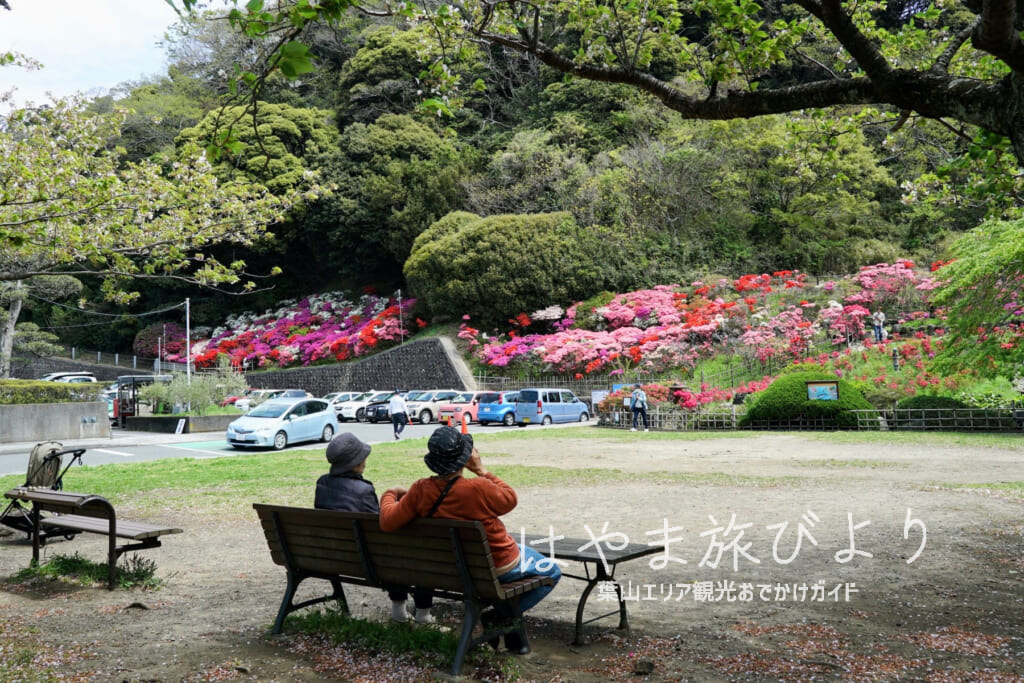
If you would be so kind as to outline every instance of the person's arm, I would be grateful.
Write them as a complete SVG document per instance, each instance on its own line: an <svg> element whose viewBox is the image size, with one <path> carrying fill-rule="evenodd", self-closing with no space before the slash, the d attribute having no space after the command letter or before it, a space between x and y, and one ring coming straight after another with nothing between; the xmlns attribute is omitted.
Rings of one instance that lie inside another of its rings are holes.
<svg viewBox="0 0 1024 683"><path fill-rule="evenodd" d="M475 447L465 469L467 469L478 477L486 480L491 484L482 487L484 502L494 514L500 516L513 510L517 504L517 495L512 487L495 475L487 470L483 465L478 451Z"/></svg>
<svg viewBox="0 0 1024 683"><path fill-rule="evenodd" d="M415 502L415 496L409 494L407 490L401 487L393 487L384 492L380 500L380 524L383 531L393 531L401 528L417 517Z"/></svg>

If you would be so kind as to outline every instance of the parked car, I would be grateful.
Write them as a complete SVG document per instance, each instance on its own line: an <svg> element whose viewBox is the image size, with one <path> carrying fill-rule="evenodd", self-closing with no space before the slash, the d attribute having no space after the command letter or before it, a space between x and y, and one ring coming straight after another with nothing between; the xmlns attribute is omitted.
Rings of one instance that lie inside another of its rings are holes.
<svg viewBox="0 0 1024 683"><path fill-rule="evenodd" d="M390 421L389 403L393 393L385 400L375 401L366 405L364 411L363 421L368 422L377 423L383 421Z"/></svg>
<svg viewBox="0 0 1024 683"><path fill-rule="evenodd" d="M372 403L377 403L389 400L394 391L376 391L374 392L368 392L357 399L343 403L337 413L337 415L340 421L350 420L359 421L364 421L366 406Z"/></svg>
<svg viewBox="0 0 1024 683"><path fill-rule="evenodd" d="M563 389L545 388L529 388L520 390L515 405L515 423L521 427L531 424L547 425L560 422L584 422L589 420L589 407L571 391Z"/></svg>
<svg viewBox="0 0 1024 683"><path fill-rule="evenodd" d="M345 420L342 413L346 405L353 402L361 401L368 398L378 392L372 391L367 392L356 392L346 399L342 401L336 399L331 402L335 410L339 422L344 422Z"/></svg>
<svg viewBox="0 0 1024 683"><path fill-rule="evenodd" d="M430 424L437 415L439 405L454 398L459 392L455 390L428 390L410 394L406 399L409 410L408 416L410 421L418 421L422 424Z"/></svg>
<svg viewBox="0 0 1024 683"><path fill-rule="evenodd" d="M345 392L331 392L322 397L325 400L331 405L332 410L337 411L341 403L355 399L362 395L362 392L343 391Z"/></svg>
<svg viewBox="0 0 1024 683"><path fill-rule="evenodd" d="M468 422L472 422L476 420L479 397L489 392L464 392L459 394L449 402L441 405L438 410L438 418L440 422L447 423L450 419L453 424L458 424L468 416Z"/></svg>
<svg viewBox="0 0 1024 683"><path fill-rule="evenodd" d="M52 381L63 383L97 383L97 379L91 375L67 375L56 378Z"/></svg>
<svg viewBox="0 0 1024 683"><path fill-rule="evenodd" d="M518 395L518 391L503 391L501 392L487 392L480 397L477 414L477 419L480 425L484 426L494 423L501 423L507 426L515 425L515 402Z"/></svg>
<svg viewBox="0 0 1024 683"><path fill-rule="evenodd" d="M219 404L222 408L230 405L235 405L240 398L247 396L253 392L254 390L248 387L239 394L226 396Z"/></svg>
<svg viewBox="0 0 1024 683"><path fill-rule="evenodd" d="M338 423L334 412L325 400L314 398L268 399L230 424L226 432L227 442L233 447L239 449L251 446L273 447L277 451L290 444L318 440L328 443L338 430Z"/></svg>
<svg viewBox="0 0 1024 683"><path fill-rule="evenodd" d="M235 400L234 406L245 412L265 401L276 397L280 394L281 390L273 389L252 389Z"/></svg>
<svg viewBox="0 0 1024 683"><path fill-rule="evenodd" d="M88 382L97 382L95 376L92 372L82 371L61 371L57 372L48 373L40 377L37 381L69 381L73 378L85 378L77 381Z"/></svg>

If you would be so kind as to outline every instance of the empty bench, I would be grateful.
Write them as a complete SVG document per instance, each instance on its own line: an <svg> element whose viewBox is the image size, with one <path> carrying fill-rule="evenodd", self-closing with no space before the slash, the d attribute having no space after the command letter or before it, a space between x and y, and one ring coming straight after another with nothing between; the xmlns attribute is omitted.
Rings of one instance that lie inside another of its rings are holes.
<svg viewBox="0 0 1024 683"><path fill-rule="evenodd" d="M110 502L102 496L53 490L49 488L17 487L6 492L6 498L32 503L31 518L32 529L30 533L33 543L33 563L39 563L39 547L44 545L48 536L69 536L84 532L100 534L108 537L108 590L116 586L116 566L118 557L123 553L161 546L160 537L166 534L182 533L182 529L117 519L116 513ZM118 545L118 538L129 542ZM56 513L44 517L43 512Z"/></svg>
<svg viewBox="0 0 1024 683"><path fill-rule="evenodd" d="M509 583L499 582L484 528L479 522L441 519L421 519L395 532L382 531L376 514L289 507L256 503L254 507L258 514L274 562L287 570L287 586L272 631L280 634L286 615L307 606L336 599L345 613L349 611L342 584L346 583L377 588L414 586L434 589L436 597L462 601L466 610L459 642L451 670L452 675L459 675L466 654L473 646L504 633L517 632L525 645L529 645L518 599L530 591L553 583L550 578L532 577ZM506 602L516 615L511 624L489 626L481 636L472 637L483 609L500 602ZM331 593L295 603L294 598L299 584L308 578L324 579L332 585Z"/></svg>

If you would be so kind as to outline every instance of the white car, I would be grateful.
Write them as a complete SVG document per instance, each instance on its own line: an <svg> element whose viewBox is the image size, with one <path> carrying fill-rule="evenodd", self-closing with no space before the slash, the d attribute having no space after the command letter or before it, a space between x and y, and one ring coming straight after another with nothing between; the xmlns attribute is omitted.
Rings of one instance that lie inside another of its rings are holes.
<svg viewBox="0 0 1024 683"><path fill-rule="evenodd" d="M408 414L409 422L418 421L422 424L429 424L438 416L438 408L440 404L451 400L461 392L454 390L431 390L414 393L405 398L409 410Z"/></svg>
<svg viewBox="0 0 1024 683"><path fill-rule="evenodd" d="M331 392L322 397L322 399L328 401L332 408L337 413L342 403L356 399L361 396L364 392Z"/></svg>
<svg viewBox="0 0 1024 683"><path fill-rule="evenodd" d="M360 395L358 398L339 404L336 409L338 418L341 421L353 420L354 421L363 421L365 413L365 407L371 402L388 400L394 392L392 391L371 391Z"/></svg>
<svg viewBox="0 0 1024 683"><path fill-rule="evenodd" d="M283 391L276 389L254 389L246 393L235 401L233 405L244 413L250 409L271 398L277 397Z"/></svg>

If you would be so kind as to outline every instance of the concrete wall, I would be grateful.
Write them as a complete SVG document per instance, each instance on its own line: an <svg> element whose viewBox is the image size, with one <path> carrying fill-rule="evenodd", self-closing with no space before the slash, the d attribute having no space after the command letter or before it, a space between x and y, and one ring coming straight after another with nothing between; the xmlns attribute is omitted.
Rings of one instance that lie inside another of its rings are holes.
<svg viewBox="0 0 1024 683"><path fill-rule="evenodd" d="M279 370L247 373L246 377L250 387L273 389L303 389L317 396L341 390L362 391L373 390L446 388L464 390L474 389L473 378L462 360L454 352L449 339L429 338L408 343L355 362Z"/></svg>
<svg viewBox="0 0 1024 683"><path fill-rule="evenodd" d="M16 360L12 362L12 368L11 377L19 379L35 379L51 372L75 372L79 371L92 372L100 384L108 384L115 381L119 375L148 374L152 372L152 368L142 368L135 370L130 367L105 365L56 357L49 358L38 358L27 361Z"/></svg>
<svg viewBox="0 0 1024 683"><path fill-rule="evenodd" d="M111 434L106 402L84 402L78 403L12 405L0 405L0 442L37 442L45 440L61 440L100 437L107 437Z"/></svg>

